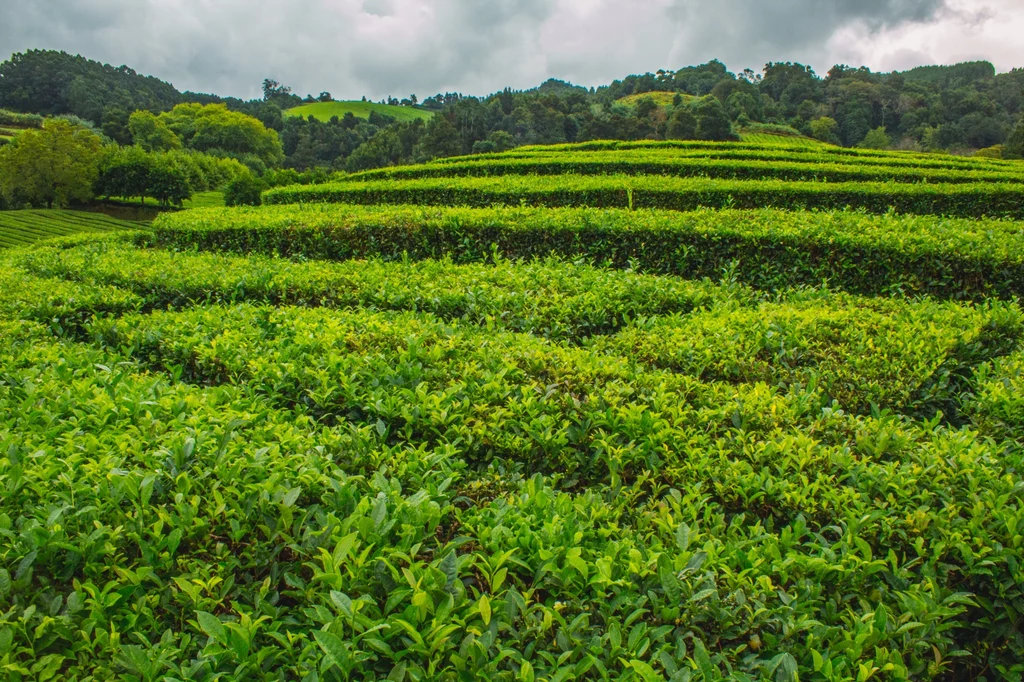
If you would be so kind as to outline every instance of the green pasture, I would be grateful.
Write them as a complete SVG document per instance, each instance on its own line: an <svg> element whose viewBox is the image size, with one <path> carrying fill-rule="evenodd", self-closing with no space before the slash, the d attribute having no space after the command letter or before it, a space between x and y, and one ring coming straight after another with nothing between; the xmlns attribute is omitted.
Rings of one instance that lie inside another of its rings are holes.
<svg viewBox="0 0 1024 682"><path fill-rule="evenodd" d="M326 122L334 117L343 118L347 113L351 113L357 118L368 119L371 111L394 118L400 122L408 122L416 120L428 120L435 116L433 112L411 107L395 106L363 101L337 101L335 102L321 102L301 105L284 111L286 116L297 116L305 118L312 116L318 120Z"/></svg>

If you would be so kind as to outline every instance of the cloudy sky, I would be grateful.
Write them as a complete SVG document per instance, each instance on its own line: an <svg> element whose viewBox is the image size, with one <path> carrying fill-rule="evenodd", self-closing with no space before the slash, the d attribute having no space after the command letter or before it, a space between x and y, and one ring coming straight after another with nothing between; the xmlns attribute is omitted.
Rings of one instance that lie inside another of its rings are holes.
<svg viewBox="0 0 1024 682"><path fill-rule="evenodd" d="M0 0L0 60L28 48L60 49L160 77L182 89L245 97L257 96L263 78L273 77L303 94L328 90L337 98L428 95L447 90L483 95L507 86L527 89L552 76L589 86L604 84L625 75L722 59L735 72L747 67L759 71L766 61L802 61L824 74L833 64L867 65L875 70L905 69L919 64L988 59L1002 72L1024 64L1024 0L628 0Z"/></svg>

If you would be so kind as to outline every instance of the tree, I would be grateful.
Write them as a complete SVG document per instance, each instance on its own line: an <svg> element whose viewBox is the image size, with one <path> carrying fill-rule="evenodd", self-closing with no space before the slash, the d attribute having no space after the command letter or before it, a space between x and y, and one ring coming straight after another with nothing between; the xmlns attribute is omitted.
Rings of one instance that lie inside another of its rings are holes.
<svg viewBox="0 0 1024 682"><path fill-rule="evenodd" d="M658 106L654 100L648 96L640 99L637 103L635 111L636 117L642 119L649 118L652 113L658 109Z"/></svg>
<svg viewBox="0 0 1024 682"><path fill-rule="evenodd" d="M667 137L670 139L691 140L697 138L697 119L690 106L680 106L675 111L669 122L667 130Z"/></svg>
<svg viewBox="0 0 1024 682"><path fill-rule="evenodd" d="M228 185L225 190L225 202L227 206L260 206L262 203L262 192L265 188L264 184L250 173L235 180Z"/></svg>
<svg viewBox="0 0 1024 682"><path fill-rule="evenodd" d="M428 125L424 136L420 144L420 150L422 155L427 158L445 157L458 155L462 153L462 145L459 132L445 116L439 115L434 117Z"/></svg>
<svg viewBox="0 0 1024 682"><path fill-rule="evenodd" d="M718 141L730 140L734 137L730 119L721 102L713 96L707 96L700 99L696 105L695 114L697 122L696 137L701 140Z"/></svg>
<svg viewBox="0 0 1024 682"><path fill-rule="evenodd" d="M869 149L886 149L890 147L892 142L884 127L879 127L869 131L863 140L859 143L858 147Z"/></svg>
<svg viewBox="0 0 1024 682"><path fill-rule="evenodd" d="M239 112L231 111L224 104L203 105L191 103L179 105L159 117L182 141L187 148L205 152L217 151L241 160L247 155L258 157L266 166L273 167L280 165L284 157L281 141L276 131L267 129L258 119Z"/></svg>
<svg viewBox="0 0 1024 682"><path fill-rule="evenodd" d="M270 101L278 97L289 97L292 93L291 88L284 86L275 80L267 78L263 81L262 88L265 101Z"/></svg>
<svg viewBox="0 0 1024 682"><path fill-rule="evenodd" d="M1005 158L1019 159L1024 158L1024 116L1022 116L1015 129L1005 143L1003 153Z"/></svg>
<svg viewBox="0 0 1024 682"><path fill-rule="evenodd" d="M88 202L94 197L93 186L98 176L98 168L103 152L102 142L96 133L55 118L46 122L41 130L28 130L17 137L14 142L0 149L0 190L13 205L26 203L49 208L66 206L73 201Z"/></svg>
<svg viewBox="0 0 1024 682"><path fill-rule="evenodd" d="M108 197L139 198L142 203L149 192L149 176L152 165L152 155L146 153L140 146L111 149L103 161L96 185L97 194Z"/></svg>
<svg viewBox="0 0 1024 682"><path fill-rule="evenodd" d="M500 152L508 151L516 146L514 137L506 131L498 130L490 134L487 139L494 145L495 151Z"/></svg>
<svg viewBox="0 0 1024 682"><path fill-rule="evenodd" d="M128 126L134 143L148 152L159 152L182 148L182 142L167 125L165 121L159 118L149 111L136 111L131 115Z"/></svg>
<svg viewBox="0 0 1024 682"><path fill-rule="evenodd" d="M148 194L159 201L164 206L174 205L180 207L185 199L191 198L192 192L187 176L184 171L168 159L154 159L150 166L147 185Z"/></svg>
<svg viewBox="0 0 1024 682"><path fill-rule="evenodd" d="M832 144L839 145L840 141L837 134L839 127L837 121L831 117L823 116L810 122L810 128L815 139Z"/></svg>

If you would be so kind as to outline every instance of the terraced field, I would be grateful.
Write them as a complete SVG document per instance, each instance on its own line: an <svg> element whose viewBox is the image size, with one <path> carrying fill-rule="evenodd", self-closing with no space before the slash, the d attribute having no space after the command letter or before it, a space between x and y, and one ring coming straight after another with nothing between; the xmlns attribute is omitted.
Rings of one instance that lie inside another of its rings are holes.
<svg viewBox="0 0 1024 682"><path fill-rule="evenodd" d="M79 237L0 255L0 549L0 661L19 674L71 679L546 680L1016 680L1024 673L1024 310L1024 225L1009 199L1021 190L1017 164L759 145L591 143L579 147L539 148L366 174L326 187L273 189L260 209L207 208L162 215L151 231ZM756 177L708 180L667 170L741 159L748 155ZM828 211L736 207L768 193L820 197ZM882 169L892 177L835 181L779 177L795 163L830 172ZM734 200L687 211L695 182L726 189ZM945 173L942 184L911 174ZM642 208L653 195L671 207Z"/></svg>
<svg viewBox="0 0 1024 682"><path fill-rule="evenodd" d="M138 225L96 213L64 210L25 210L21 211L0 211L0 248L4 248L27 245L41 240L83 233L120 231L138 229Z"/></svg>

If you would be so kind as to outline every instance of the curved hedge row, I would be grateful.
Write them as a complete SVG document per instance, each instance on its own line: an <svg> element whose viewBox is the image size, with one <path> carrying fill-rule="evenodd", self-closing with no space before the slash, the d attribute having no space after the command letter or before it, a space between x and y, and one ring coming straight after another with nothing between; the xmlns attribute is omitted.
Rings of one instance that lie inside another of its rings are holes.
<svg viewBox="0 0 1024 682"><path fill-rule="evenodd" d="M139 237L171 248L252 252L330 260L377 257L388 260L450 257L459 262L481 262L497 254L517 260L554 255L585 259L596 264L692 278L719 278L726 269L738 280L760 289L820 284L827 279L831 286L869 295L896 293L929 294L945 298L1024 297L1024 224L1001 220L974 221L913 216L874 216L856 212L714 211L686 213L581 209L480 209L312 205L263 207L259 209L209 209L161 216L154 224L155 233Z"/></svg>
<svg viewBox="0 0 1024 682"><path fill-rule="evenodd" d="M488 328L518 331L575 343L591 335L610 333L638 318L685 312L719 303L752 300L756 294L742 287L639 274L552 261L524 264L507 261L458 265L442 261L392 262L379 261L301 262L252 255L246 258L208 253L176 253L161 249L143 249L115 241L98 240L93 243L37 249L10 259L13 264L35 277L51 277L66 281L49 281L55 293L73 285L67 281L128 291L140 302L134 309L186 308L205 303L233 304L245 302L300 306L428 312L446 320L458 320ZM16 275L9 285L17 291L19 281ZM4 310L5 296L0 293L0 313ZM0 274L0 284L8 284L5 276Z"/></svg>
<svg viewBox="0 0 1024 682"><path fill-rule="evenodd" d="M396 204L489 207L497 204L560 207L639 208L685 211L701 208L778 208L796 210L862 209L875 213L891 212L964 217L1003 217L1024 218L1024 185L985 183L959 184L837 183L691 179L645 176L524 176L496 178L448 178L366 182L347 182L277 188L263 193L265 204L311 203Z"/></svg>
<svg viewBox="0 0 1024 682"><path fill-rule="evenodd" d="M744 150L771 153L777 153L782 149L794 154L816 156L824 154L838 157L873 158L940 160L976 167L1016 167L1019 162L981 157L955 157L929 153L835 147L803 147L799 146L783 147L773 144L725 142L668 140L660 141L641 140L637 141L596 140L587 142L550 145L531 145L515 148L514 153L595 151L652 150L664 151L687 150Z"/></svg>
<svg viewBox="0 0 1024 682"><path fill-rule="evenodd" d="M363 181L450 177L479 177L517 175L649 175L679 177L705 177L719 179L770 179L790 181L849 182L919 182L961 184L980 182L1003 183L1024 181L1024 167L1020 172L981 170L937 169L888 165L864 166L813 160L807 162L749 159L682 158L647 155L642 157L601 154L565 154L541 157L499 158L376 169L351 176L346 180Z"/></svg>
<svg viewBox="0 0 1024 682"><path fill-rule="evenodd" d="M1017 180L1024 176L1024 163L984 164L960 157L905 155L878 157L845 157L827 153L813 154L795 152L786 148L775 148L771 150L758 150L725 148L717 149L661 149L605 150L563 152L538 150L524 152L518 148L507 152L482 154L436 159L423 165L427 167L457 165L472 162L526 160L555 160L567 158L611 158L619 160L638 159L655 159L664 161L701 159L706 160L769 162L773 161L803 164L834 164L864 168L900 169L905 168L951 172L955 171L1005 174Z"/></svg>

